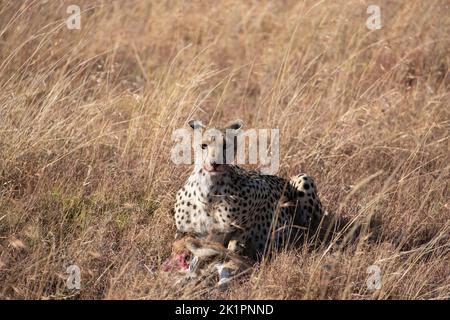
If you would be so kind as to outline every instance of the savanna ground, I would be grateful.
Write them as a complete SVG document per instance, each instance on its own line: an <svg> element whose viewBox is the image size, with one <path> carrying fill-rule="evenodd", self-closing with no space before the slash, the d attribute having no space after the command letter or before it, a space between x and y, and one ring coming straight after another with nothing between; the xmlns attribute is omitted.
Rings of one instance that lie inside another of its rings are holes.
<svg viewBox="0 0 450 320"><path fill-rule="evenodd" d="M1 0L0 5L0 298L49 299L164 299L168 298L383 299L450 299L450 112L449 99L450 77L450 6L448 1L288 1L27 1ZM191 170L190 166L175 166L170 160L171 134L192 118L202 119L205 123L220 124L235 118L244 119L246 128L280 128L281 175L286 176L305 171L315 177L323 203L336 223L328 223L328 238L311 237L300 247L277 254L272 260L256 265L251 275L234 282L228 290L171 288L157 270L169 256L175 230L171 212L175 193ZM66 289L66 268L73 263L81 268L81 291ZM66 7L72 3L81 6L81 30L68 30ZM368 5L380 5L382 29L370 31L366 26ZM366 284L369 265L378 265L381 271L381 290L370 290Z"/></svg>

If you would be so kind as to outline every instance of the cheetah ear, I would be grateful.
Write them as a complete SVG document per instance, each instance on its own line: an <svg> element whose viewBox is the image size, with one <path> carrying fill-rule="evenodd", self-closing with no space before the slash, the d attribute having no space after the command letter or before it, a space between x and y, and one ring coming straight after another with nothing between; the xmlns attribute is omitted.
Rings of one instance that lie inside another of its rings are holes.
<svg viewBox="0 0 450 320"><path fill-rule="evenodd" d="M242 128L243 124L243 121L239 119L232 121L227 124L226 129L230 129L233 130L238 131Z"/></svg>
<svg viewBox="0 0 450 320"><path fill-rule="evenodd" d="M191 128L195 130L198 129L203 129L205 127L200 120L190 120L188 123Z"/></svg>

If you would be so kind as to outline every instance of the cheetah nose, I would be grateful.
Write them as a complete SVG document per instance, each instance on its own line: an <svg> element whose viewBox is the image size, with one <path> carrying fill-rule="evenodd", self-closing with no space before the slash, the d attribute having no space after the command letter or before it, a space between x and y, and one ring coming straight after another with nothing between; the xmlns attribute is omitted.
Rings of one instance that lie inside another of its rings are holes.
<svg viewBox="0 0 450 320"><path fill-rule="evenodd" d="M204 166L205 170L209 171L210 172L218 172L220 168L220 164L219 164L216 162L210 162L210 164Z"/></svg>

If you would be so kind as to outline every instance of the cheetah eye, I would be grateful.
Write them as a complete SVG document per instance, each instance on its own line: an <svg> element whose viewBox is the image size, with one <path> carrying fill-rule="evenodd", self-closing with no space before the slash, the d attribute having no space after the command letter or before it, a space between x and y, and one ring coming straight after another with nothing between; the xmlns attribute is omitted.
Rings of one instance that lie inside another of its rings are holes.
<svg viewBox="0 0 450 320"><path fill-rule="evenodd" d="M204 149L208 148L207 147L207 144L201 144L201 148Z"/></svg>

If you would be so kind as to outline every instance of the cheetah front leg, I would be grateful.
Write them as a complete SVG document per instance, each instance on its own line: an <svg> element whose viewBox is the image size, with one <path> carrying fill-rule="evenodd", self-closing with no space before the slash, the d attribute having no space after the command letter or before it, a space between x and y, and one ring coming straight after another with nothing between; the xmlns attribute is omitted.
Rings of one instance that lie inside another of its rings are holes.
<svg viewBox="0 0 450 320"><path fill-rule="evenodd" d="M206 240L220 243L225 247L226 247L229 252L239 255L245 255L253 253L248 251L246 234L245 229L237 225L233 225L233 229L227 232L221 229L215 228L210 231L206 237Z"/></svg>
<svg viewBox="0 0 450 320"><path fill-rule="evenodd" d="M244 247L244 241L245 239L243 231L239 229L234 230L230 232L224 232L221 230L214 229L207 235L206 240L220 243L230 251L234 253L240 253Z"/></svg>
<svg viewBox="0 0 450 320"><path fill-rule="evenodd" d="M220 243L230 251L234 252L238 252L239 248L243 247L244 239L245 241L244 233L244 229L234 223L230 223L230 227L225 229L219 226L214 226L211 228L206 236L206 240Z"/></svg>

